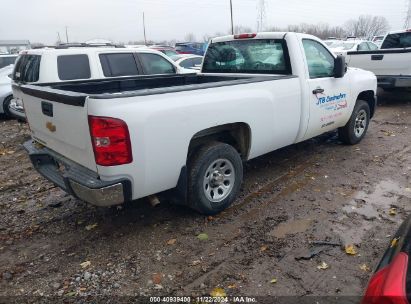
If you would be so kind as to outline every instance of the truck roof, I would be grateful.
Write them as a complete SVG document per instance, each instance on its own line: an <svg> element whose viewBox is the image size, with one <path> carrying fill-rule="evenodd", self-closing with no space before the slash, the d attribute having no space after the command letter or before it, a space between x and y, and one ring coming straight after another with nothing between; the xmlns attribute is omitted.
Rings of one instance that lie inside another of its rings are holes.
<svg viewBox="0 0 411 304"><path fill-rule="evenodd" d="M222 42L231 41L240 38L235 38L241 35L253 35L253 37L250 36L249 38L266 39L283 39L286 34L291 32L261 32L257 33L250 33L234 35L230 35L213 38L210 43Z"/></svg>
<svg viewBox="0 0 411 304"><path fill-rule="evenodd" d="M387 35L392 34L396 34L408 32L411 32L411 29L403 29L401 30L391 31L387 33Z"/></svg>
<svg viewBox="0 0 411 304"><path fill-rule="evenodd" d="M28 54L38 55L49 54L88 54L103 53L101 52L108 53L120 53L124 52L126 53L135 52L144 53L163 54L155 49L146 48L142 47L143 48L125 48L103 47L70 47L72 48L59 49L53 48L49 48L33 49L21 51L19 54L21 55Z"/></svg>

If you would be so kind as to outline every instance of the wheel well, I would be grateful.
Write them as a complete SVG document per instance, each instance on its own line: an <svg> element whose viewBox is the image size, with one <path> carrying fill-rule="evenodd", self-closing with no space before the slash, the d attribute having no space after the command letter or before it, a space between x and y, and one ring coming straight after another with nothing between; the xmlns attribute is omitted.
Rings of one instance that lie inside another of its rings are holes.
<svg viewBox="0 0 411 304"><path fill-rule="evenodd" d="M361 92L358 97L357 100L363 100L367 102L370 108L370 114L371 118L373 117L375 112L376 102L375 95L373 91L363 91L365 92Z"/></svg>
<svg viewBox="0 0 411 304"><path fill-rule="evenodd" d="M204 144L211 141L216 141L225 143L230 145L234 147L239 153L242 159L246 160L248 157L251 144L251 130L249 126L245 123L230 123L232 124L227 124L213 127L203 130L195 134L191 139L188 152L188 156L199 147Z"/></svg>

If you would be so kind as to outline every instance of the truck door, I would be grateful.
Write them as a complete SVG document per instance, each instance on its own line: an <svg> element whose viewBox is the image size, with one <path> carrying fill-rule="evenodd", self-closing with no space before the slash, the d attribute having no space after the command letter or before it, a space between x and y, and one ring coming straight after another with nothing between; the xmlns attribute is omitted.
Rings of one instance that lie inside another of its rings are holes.
<svg viewBox="0 0 411 304"><path fill-rule="evenodd" d="M305 138L309 138L315 136L342 126L346 120L349 113L351 96L349 76L347 74L342 78L334 78L334 57L327 48L317 41L309 39L303 39L303 47L306 59L308 71L309 107L309 111L310 115L309 120L308 127Z"/></svg>

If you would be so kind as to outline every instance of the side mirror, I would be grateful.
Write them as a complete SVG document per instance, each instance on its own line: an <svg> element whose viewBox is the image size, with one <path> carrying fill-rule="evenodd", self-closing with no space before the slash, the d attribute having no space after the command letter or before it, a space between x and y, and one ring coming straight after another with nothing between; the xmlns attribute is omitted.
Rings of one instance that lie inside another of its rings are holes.
<svg viewBox="0 0 411 304"><path fill-rule="evenodd" d="M346 72L345 56L339 55L335 58L334 63L334 77L337 78L343 78Z"/></svg>

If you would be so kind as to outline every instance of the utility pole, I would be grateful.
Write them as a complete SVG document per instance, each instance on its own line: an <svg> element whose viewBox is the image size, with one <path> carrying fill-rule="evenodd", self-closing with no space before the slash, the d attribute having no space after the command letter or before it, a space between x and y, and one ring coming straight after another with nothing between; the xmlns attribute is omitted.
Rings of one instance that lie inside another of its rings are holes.
<svg viewBox="0 0 411 304"><path fill-rule="evenodd" d="M66 25L65 29L66 35L66 42L69 43L68 32L68 28Z"/></svg>
<svg viewBox="0 0 411 304"><path fill-rule="evenodd" d="M232 0L230 0L230 5L231 21L231 30L233 36L234 34L234 30L233 15L233 11Z"/></svg>
<svg viewBox="0 0 411 304"><path fill-rule="evenodd" d="M258 14L257 27L257 31L259 32L263 31L264 27L265 9L265 0L259 0L258 5Z"/></svg>
<svg viewBox="0 0 411 304"><path fill-rule="evenodd" d="M406 18L405 17L404 29L408 29L410 27L411 23L411 0L408 0L408 4L407 4L408 6Z"/></svg>
<svg viewBox="0 0 411 304"><path fill-rule="evenodd" d="M144 38L145 45L147 45L146 33L145 20L145 14L143 11L143 24Z"/></svg>

